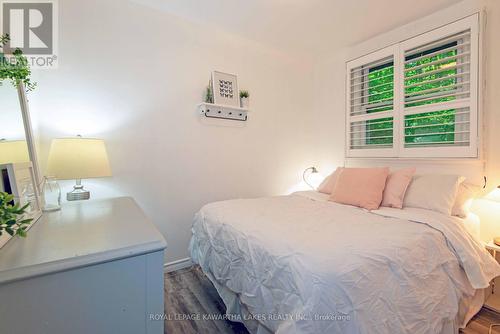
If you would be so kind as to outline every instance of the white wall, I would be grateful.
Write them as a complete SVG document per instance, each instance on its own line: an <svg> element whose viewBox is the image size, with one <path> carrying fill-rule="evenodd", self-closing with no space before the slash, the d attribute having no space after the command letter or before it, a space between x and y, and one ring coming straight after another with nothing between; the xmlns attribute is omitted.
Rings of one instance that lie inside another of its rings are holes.
<svg viewBox="0 0 500 334"><path fill-rule="evenodd" d="M87 181L95 197L126 195L133 196L164 235L168 243L166 262L188 257L188 244L193 216L207 202L232 198L284 194L299 181L303 169L314 162L312 143L312 74L307 64L236 36L130 2L116 0L96 1L63 0L59 2L60 16L59 69L34 73L39 86L31 96L31 107L39 122L42 167L45 163L51 138L80 134L104 138L107 144L114 176L109 179ZM212 69L237 74L240 88L249 90L252 111L246 123L217 120L205 123L196 112L196 104L200 103ZM64 182L66 192L70 183Z"/></svg>
<svg viewBox="0 0 500 334"><path fill-rule="evenodd" d="M344 103L345 85L345 61L351 59L432 29L482 10L486 11L486 28L484 32L484 56L486 60L483 79L485 81L483 112L485 130L482 137L483 145L483 158L486 163L484 172L488 177L488 191L500 183L500 117L498 92L500 92L500 43L498 43L500 31L500 0L467 0L458 4L406 25L349 48L340 50L334 49L316 61L314 88L321 93L316 98L315 112L317 120L315 132L321 135L321 141L322 145L317 147L316 153L319 160L317 165L324 166L328 171L344 163L344 151L340 149L340 143L345 141L345 107ZM500 204L480 199L474 203L473 211L481 217L481 232L483 240L488 240L495 236L500 236ZM439 163L434 166L441 172L446 168L446 164ZM378 161L379 164L391 164L391 161ZM376 24L376 22L370 22L367 15L366 24ZM465 164L465 169L470 169L470 164ZM418 160L412 163L418 165Z"/></svg>
<svg viewBox="0 0 500 334"><path fill-rule="evenodd" d="M13 140L21 140L25 139L25 134L17 89L9 81L5 81L0 86L0 99L1 103L0 118L0 139Z"/></svg>
<svg viewBox="0 0 500 334"><path fill-rule="evenodd" d="M337 166L344 166L345 142L345 63L347 50L341 49L316 61L313 71L314 75L314 115L315 139L316 143L315 148L315 152L318 162L319 170L327 175L333 171Z"/></svg>
<svg viewBox="0 0 500 334"><path fill-rule="evenodd" d="M485 2L485 7L487 14L487 28L484 35L485 47L485 66L484 70L485 74L486 87L484 91L484 134L483 138L487 171L487 175L489 179L489 190L494 187L500 184L500 77L500 45L499 41L500 31L500 1L496 0L489 0ZM473 211L481 217L481 231L483 239L488 240L500 236L500 203L490 201L482 199L476 200L473 206Z"/></svg>

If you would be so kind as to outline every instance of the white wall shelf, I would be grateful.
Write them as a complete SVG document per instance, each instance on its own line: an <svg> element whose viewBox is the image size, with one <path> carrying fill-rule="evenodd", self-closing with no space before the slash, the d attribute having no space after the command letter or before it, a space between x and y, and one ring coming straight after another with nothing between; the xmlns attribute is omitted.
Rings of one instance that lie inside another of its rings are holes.
<svg viewBox="0 0 500 334"><path fill-rule="evenodd" d="M214 118L231 120L242 121L246 121L248 118L247 114L249 111L249 109L244 108L221 105L209 103L200 103L198 106L199 113L203 116L209 118Z"/></svg>

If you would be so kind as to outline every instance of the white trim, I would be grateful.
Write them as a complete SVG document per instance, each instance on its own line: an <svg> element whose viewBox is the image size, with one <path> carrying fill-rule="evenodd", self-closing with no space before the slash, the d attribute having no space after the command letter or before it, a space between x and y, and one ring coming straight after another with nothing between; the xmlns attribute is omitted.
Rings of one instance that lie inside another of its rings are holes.
<svg viewBox="0 0 500 334"><path fill-rule="evenodd" d="M405 103L404 102L405 93L404 84L404 52L402 49L400 44L397 44L396 47L394 65L395 65L394 72L394 105L393 132L393 139L394 155L399 158L399 153L403 146L401 139L404 135L404 128L400 125L404 125L404 117L403 112Z"/></svg>
<svg viewBox="0 0 500 334"><path fill-rule="evenodd" d="M178 260L167 263L164 264L164 272L167 273L182 269L189 267L193 265L191 258L186 258Z"/></svg>
<svg viewBox="0 0 500 334"><path fill-rule="evenodd" d="M23 82L21 80L17 87L18 94L25 133L29 156L31 161L34 174L35 182L34 186L36 194L39 195L41 194L40 186L42 181L39 165L35 142L29 108L28 100L26 94L26 89Z"/></svg>
<svg viewBox="0 0 500 334"><path fill-rule="evenodd" d="M478 43L479 49L478 60L478 100L477 107L478 105L477 136L477 144L478 148L477 153L478 159L484 159L486 148L485 137L486 139L486 126L487 122L486 115L484 108L487 92L487 86L485 73L487 57L486 59L488 43L485 43L485 34L487 27L487 11L483 8L479 14L479 34ZM486 173L486 162L484 165L484 173Z"/></svg>

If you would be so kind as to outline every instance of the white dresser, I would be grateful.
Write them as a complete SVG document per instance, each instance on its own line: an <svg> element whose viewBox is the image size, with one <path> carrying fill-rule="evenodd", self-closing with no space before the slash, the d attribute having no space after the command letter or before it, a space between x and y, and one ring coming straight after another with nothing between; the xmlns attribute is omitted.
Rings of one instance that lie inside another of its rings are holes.
<svg viewBox="0 0 500 334"><path fill-rule="evenodd" d="M46 214L29 230L27 239L15 237L0 250L0 334L6 334L70 334L119 334L163 333L163 321L159 320L164 312L163 257L166 241L131 197L111 199L71 203L64 206L61 211Z"/></svg>

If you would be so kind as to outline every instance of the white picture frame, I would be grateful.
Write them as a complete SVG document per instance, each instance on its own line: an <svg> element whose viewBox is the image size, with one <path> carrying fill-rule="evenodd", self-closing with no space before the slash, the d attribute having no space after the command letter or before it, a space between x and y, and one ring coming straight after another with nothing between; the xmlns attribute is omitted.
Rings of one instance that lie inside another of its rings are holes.
<svg viewBox="0 0 500 334"><path fill-rule="evenodd" d="M214 104L236 107L240 107L239 96L239 91L237 81L237 76L232 74L217 71L213 71L212 76L212 88L213 94Z"/></svg>
<svg viewBox="0 0 500 334"><path fill-rule="evenodd" d="M23 195L24 191L31 186L32 196L28 210L24 217L26 219L32 219L32 221L27 228L28 229L42 216L41 203L34 169L31 162L27 162L25 163L18 163L0 164L0 191L4 191L13 195L14 197L14 203L18 203L21 207L27 204L27 201ZM0 248L4 246L12 237L7 233L3 233L0 237Z"/></svg>

